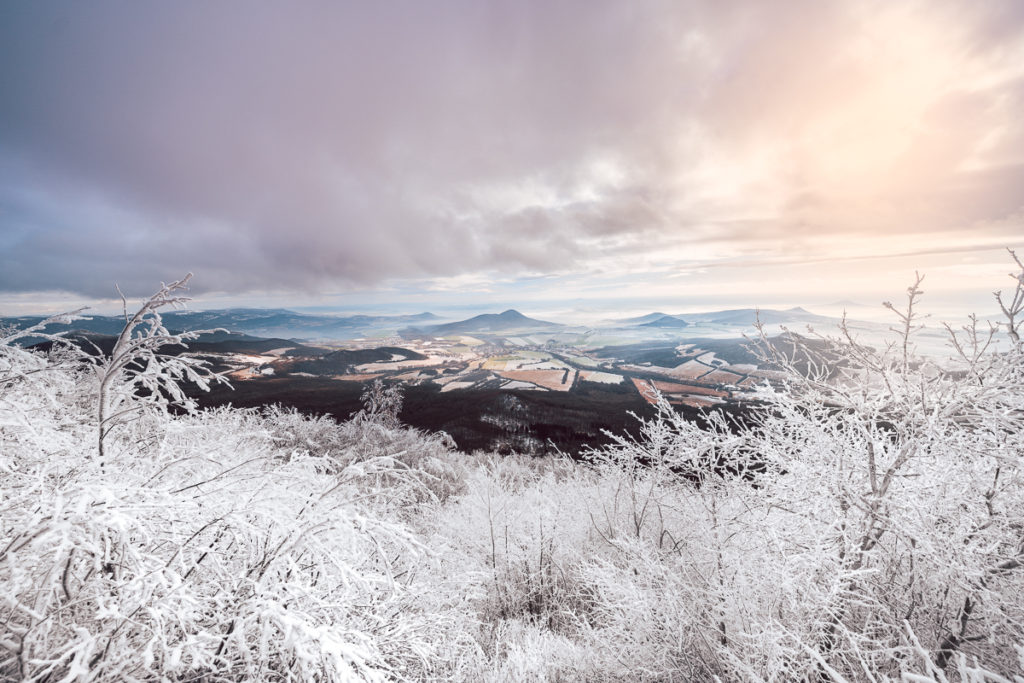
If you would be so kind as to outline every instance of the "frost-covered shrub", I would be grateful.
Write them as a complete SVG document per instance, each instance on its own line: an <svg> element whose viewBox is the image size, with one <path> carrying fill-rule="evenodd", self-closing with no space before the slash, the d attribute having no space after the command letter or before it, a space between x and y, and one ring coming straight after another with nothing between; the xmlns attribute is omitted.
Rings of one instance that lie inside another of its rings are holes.
<svg viewBox="0 0 1024 683"><path fill-rule="evenodd" d="M1024 267L1013 299L1004 305L1009 321L1004 339L974 323L950 339L955 356L947 365L913 357L920 281L910 289L895 342L879 350L863 346L843 327L841 336L811 345L794 335L781 345L762 337L764 357L786 371L786 385L760 389L761 407L747 424L696 427L664 407L636 442L621 440L603 452L602 480L614 484L614 491L598 501L596 525L614 552L589 563L587 580L597 586L595 642L626 643L648 663L624 669L638 675L673 678L873 680L902 676L971 677L1022 675L1019 650L1024 641L1024 472L1024 361L1018 331L1024 300ZM754 480L712 472L712 463L720 471L745 473ZM693 476L704 463L705 476Z"/></svg>
<svg viewBox="0 0 1024 683"><path fill-rule="evenodd" d="M429 502L440 503L464 491L466 465L461 457L453 457L454 444L447 435L426 433L389 421L372 418L363 413L346 422L339 423L328 416L306 416L295 410L273 406L262 411L263 420L285 457L308 455L315 456L325 472L336 473L363 462L363 468L386 461L387 469L378 472L380 487L394 503L405 506Z"/></svg>
<svg viewBox="0 0 1024 683"><path fill-rule="evenodd" d="M91 366L95 380L96 441L98 465L102 470L106 464L106 441L112 430L127 423L164 414L171 406L191 413L197 409L197 401L186 393L184 385L193 384L206 391L212 382L228 383L222 377L210 371L203 360L186 356L166 354L166 348L174 346L188 347L186 342L212 330L173 333L164 326L160 311L164 307L181 308L190 300L182 294L193 274L188 273L185 277L170 284L163 284L159 290L145 301L133 315L129 315L123 295L125 325L115 340L109 354L99 351L84 356Z"/></svg>
<svg viewBox="0 0 1024 683"><path fill-rule="evenodd" d="M394 484L410 478L410 468L388 454L335 463L326 474L323 456L281 446L276 423L249 411L225 410L176 417L146 394L120 393L118 412L144 406L134 418L103 434L106 467L97 467L95 382L82 367L12 347L4 347L0 432L0 678L20 680L83 680L106 681L213 678L220 680L413 680L448 676L477 649L462 627L467 620L461 600L433 597L418 581L437 576L432 555L392 513ZM439 447L411 432L403 438L422 455Z"/></svg>
<svg viewBox="0 0 1024 683"><path fill-rule="evenodd" d="M50 457L73 444L77 437L75 429L90 420L84 415L87 405L81 401L77 380L81 370L77 365L77 357L68 346L60 345L63 332L51 330L51 325L65 325L82 318L81 310L49 318L24 330L0 329L0 451L13 461L13 466L22 467ZM19 343L42 339L54 343L50 353L23 348ZM32 447L20 447L28 442Z"/></svg>
<svg viewBox="0 0 1024 683"><path fill-rule="evenodd" d="M504 623L519 620L557 633L572 634L585 624L592 596L579 571L591 538L590 521L584 509L577 506L576 488L584 485L589 473L568 474L565 466L555 467L561 473L556 476L549 465L530 474L526 461L510 461L503 466L496 461L484 460L468 480L468 492L441 510L436 524L444 540L432 542L443 556L452 556L465 576L465 583L475 585L474 611L481 622L480 643L489 656L499 656ZM510 471L515 471L516 489L506 488Z"/></svg>
<svg viewBox="0 0 1024 683"><path fill-rule="evenodd" d="M0 678L35 680L477 680L1024 681L1024 462L1024 359L1019 334L1024 305L1024 265L1013 297L1001 302L1008 324L991 334L975 321L952 336L951 362L922 361L913 356L918 286L912 287L893 345L873 350L844 329L837 339L760 340L765 359L782 369L786 380L760 388L760 406L740 425L711 416L703 425L685 421L664 402L636 440L622 438L579 465L563 459L452 453L450 439L404 428L397 423L398 390L378 385L360 417L341 423L278 409L169 415L175 393L147 394L135 380L147 364L129 363L117 382L120 406L103 437L105 468L97 466L97 373L69 348L43 354L0 343ZM182 379L159 368L166 358L140 350L163 382Z"/></svg>
<svg viewBox="0 0 1024 683"><path fill-rule="evenodd" d="M90 680L124 680L161 675L180 677L209 673L231 679L269 678L274 673L304 678L363 679L402 677L434 666L427 657L442 637L443 614L417 612L408 587L396 576L414 570L425 550L406 529L356 502L367 493L363 471L342 471L337 479L319 476L314 457L280 458L271 437L250 414L221 412L193 418L174 418L146 457L123 463L116 480L101 477L92 468L63 481L58 472L78 454L72 453L36 469L4 473L3 544L0 578L6 592L0 615L12 635L0 669L6 676L36 679L87 671Z"/></svg>
<svg viewBox="0 0 1024 683"><path fill-rule="evenodd" d="M485 666L473 672L473 676L465 680L502 682L521 681L603 681L612 680L602 662L595 658L589 644L537 624L530 620L510 619L494 624L490 639L493 644L493 650Z"/></svg>

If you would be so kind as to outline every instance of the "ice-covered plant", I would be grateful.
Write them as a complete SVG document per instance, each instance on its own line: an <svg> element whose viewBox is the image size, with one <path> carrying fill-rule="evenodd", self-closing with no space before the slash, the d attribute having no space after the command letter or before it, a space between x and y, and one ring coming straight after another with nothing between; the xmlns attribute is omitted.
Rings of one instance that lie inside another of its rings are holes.
<svg viewBox="0 0 1024 683"><path fill-rule="evenodd" d="M356 421L363 421L377 423L387 427L395 427L400 424L399 415L401 411L404 398L403 388L401 384L386 384L381 379L376 379L365 387L361 397L364 407L356 416Z"/></svg>
<svg viewBox="0 0 1024 683"><path fill-rule="evenodd" d="M780 338L759 337L763 359L781 370L781 380L759 388L760 405L736 425L712 419L702 427L683 421L664 405L638 441L620 440L603 453L614 494L592 508L595 527L617 553L592 565L591 581L600 585L597 613L604 615L603 638L608 642L629 642L667 657L656 675L765 679L876 680L920 671L920 651L926 651L937 678L965 666L1006 676L1019 669L1018 649L1024 642L1024 461L1024 358L1018 332L1024 300L1024 266L1011 297L1001 298L1006 336L980 327L976 320L950 336L951 359L946 362L919 358L914 350L922 279L908 288L906 306L888 306L898 317L893 341L876 349L860 342L844 322L837 336L787 334Z"/></svg>
<svg viewBox="0 0 1024 683"><path fill-rule="evenodd" d="M196 401L185 393L182 383L192 383L207 391L212 381L226 383L225 379L209 370L205 361L181 355L173 355L166 352L167 347L179 346L188 348L186 342L212 330L173 332L165 327L159 311L163 307L180 308L190 299L182 295L193 274L188 273L184 278L164 285L148 299L129 317L126 300L122 297L125 325L116 339L109 356L98 349L92 361L97 386L96 447L101 470L104 465L106 437L115 427L137 417L146 410L165 411L173 406L192 413L196 408Z"/></svg>
<svg viewBox="0 0 1024 683"><path fill-rule="evenodd" d="M225 680L411 680L446 676L462 648L470 647L443 600L425 600L415 583L428 556L423 546L391 512L391 484L410 478L409 469L385 451L365 460L341 459L327 473L323 455L280 441L275 422L252 411L224 410L184 414L167 408L191 406L179 383L210 379L203 368L162 349L192 337L168 332L156 309L180 302L181 281L163 288L130 318L111 355L88 359L90 377L54 357L8 347L0 348L9 368L0 400L0 679L36 681ZM120 456L101 470L96 463L96 414L100 414L101 444ZM405 437L407 446L431 452L437 445L413 432Z"/></svg>
<svg viewBox="0 0 1024 683"><path fill-rule="evenodd" d="M0 458L0 466L17 469L43 459L72 437L67 426L77 420L77 415L67 405L74 402L75 386L74 369L81 363L77 348L63 339L66 331L51 331L52 325L66 325L84 318L81 314L84 308L50 317L25 329L0 329L0 453L6 454L7 458ZM22 346L27 341L50 343L49 353ZM8 443L30 441L35 445L33 449L15 449ZM61 417L53 422L37 419L41 413Z"/></svg>

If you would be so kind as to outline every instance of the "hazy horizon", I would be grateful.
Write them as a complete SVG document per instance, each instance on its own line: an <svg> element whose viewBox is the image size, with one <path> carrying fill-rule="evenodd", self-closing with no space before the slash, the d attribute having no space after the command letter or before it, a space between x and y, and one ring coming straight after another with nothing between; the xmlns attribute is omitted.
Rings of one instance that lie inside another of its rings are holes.
<svg viewBox="0 0 1024 683"><path fill-rule="evenodd" d="M1024 248L1024 121L1024 6L1016 2L876 2L670 3L644 2L343 3L291 6L186 2L158 5L107 2L4 4L0 13L0 316L50 312L85 303L106 311L117 308L115 283L135 299L192 270L196 308L325 306L335 310L492 310L504 306L566 313L802 306L815 310L846 299L878 311L882 300L898 300L917 270L926 274L924 307L946 317L994 313L991 291L1010 287L1008 248Z"/></svg>
<svg viewBox="0 0 1024 683"><path fill-rule="evenodd" d="M731 299L640 299L564 300L516 301L499 299L469 302L433 302L421 304L409 302L320 305L290 305L284 302L232 297L226 300L199 296L186 304L186 311L213 311L231 309L278 309L306 315L322 315L343 317L360 315L379 316L398 316L432 313L447 321L452 321L514 309L529 317L557 321L571 325L594 325L659 312L668 315L681 315L742 309L783 310L801 308L814 315L838 318L845 313L849 319L877 323L893 322L896 318L881 302L843 300L811 304L795 301L779 301L771 305L763 305L752 298L748 301ZM93 301L73 297L62 301L58 299L42 306L37 303L27 303L20 309L0 307L0 318L45 316L85 307L84 315L115 316L122 312L120 300ZM941 327L942 323L960 324L973 312L981 319L996 319L999 314L995 302L972 309L968 304L946 301L944 305L924 300L918 311L928 318L922 321L929 327ZM903 298L891 297L893 303L901 303ZM138 301L128 300L129 307Z"/></svg>

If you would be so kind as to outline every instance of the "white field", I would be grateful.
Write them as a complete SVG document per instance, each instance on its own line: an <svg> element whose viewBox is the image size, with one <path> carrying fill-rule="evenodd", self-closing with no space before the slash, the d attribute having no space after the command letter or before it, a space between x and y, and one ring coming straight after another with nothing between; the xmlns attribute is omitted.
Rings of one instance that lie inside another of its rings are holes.
<svg viewBox="0 0 1024 683"><path fill-rule="evenodd" d="M702 381L715 383L728 384L734 384L744 378L741 375L723 370L714 370L701 377Z"/></svg>
<svg viewBox="0 0 1024 683"><path fill-rule="evenodd" d="M418 371L413 371L411 372L405 373L395 376L395 379L406 381L411 381L420 379L423 375Z"/></svg>
<svg viewBox="0 0 1024 683"><path fill-rule="evenodd" d="M507 362L505 370L562 370L571 367L565 363L550 357L544 356L539 358L535 357L531 358L518 358Z"/></svg>
<svg viewBox="0 0 1024 683"><path fill-rule="evenodd" d="M468 388L473 386L475 382L467 381L450 381L443 386L441 390L442 393L450 391Z"/></svg>
<svg viewBox="0 0 1024 683"><path fill-rule="evenodd" d="M266 356L234 353L236 354L228 354L228 360L233 363L244 364L262 364L276 359L275 358Z"/></svg>
<svg viewBox="0 0 1024 683"><path fill-rule="evenodd" d="M543 388L528 382L513 380L502 385L501 389L518 389L541 390L547 390Z"/></svg>
<svg viewBox="0 0 1024 683"><path fill-rule="evenodd" d="M725 369L741 374L747 374L752 372L758 369L758 366L753 364L731 364L725 368Z"/></svg>
<svg viewBox="0 0 1024 683"><path fill-rule="evenodd" d="M695 360L691 360L677 366L670 371L671 376L689 379L695 379L711 371L714 369L708 366Z"/></svg>
<svg viewBox="0 0 1024 683"><path fill-rule="evenodd" d="M580 371L580 378L585 381L610 384L618 384L623 382L624 378L623 376L618 374L594 371Z"/></svg>
<svg viewBox="0 0 1024 683"><path fill-rule="evenodd" d="M586 356L572 355L568 355L567 358L577 364L586 367L595 368L600 367L600 363L594 359Z"/></svg>
<svg viewBox="0 0 1024 683"><path fill-rule="evenodd" d="M392 371L440 365L445 359L433 357L420 360L410 360L369 363L356 366L356 369L361 372L375 372Z"/></svg>

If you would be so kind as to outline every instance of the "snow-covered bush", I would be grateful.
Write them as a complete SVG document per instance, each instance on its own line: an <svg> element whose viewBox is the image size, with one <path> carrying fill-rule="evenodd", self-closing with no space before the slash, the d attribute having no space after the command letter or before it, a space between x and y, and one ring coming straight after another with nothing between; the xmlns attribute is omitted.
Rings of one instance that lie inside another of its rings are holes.
<svg viewBox="0 0 1024 683"><path fill-rule="evenodd" d="M1024 360L1019 335L1019 317L1024 304L1024 267L1011 300L1003 306L1008 327L981 331L976 321L950 339L955 357L946 365L913 357L920 279L908 292L894 342L879 350L864 346L843 326L840 337L811 344L793 334L783 343L761 337L764 357L786 371L786 385L761 387L762 405L744 425L712 420L707 428L686 422L664 405L637 442L621 440L604 452L605 478L620 483L600 507L597 526L617 553L591 565L589 580L600 586L597 610L605 639L645 653L635 674L684 678L867 680L905 675L940 676L960 669L1021 676L1020 646L1024 645L1024 462ZM703 466L707 476L691 476Z"/></svg>
<svg viewBox="0 0 1024 683"><path fill-rule="evenodd" d="M793 335L758 341L765 360L782 369L785 379L758 389L758 406L735 423L711 412L701 424L685 420L663 401L636 439L621 438L580 464L563 459L455 453L447 436L425 434L399 425L400 388L370 387L365 411L345 422L278 409L190 412L180 382L211 379L187 357L164 355L166 344L188 342L164 330L154 304L177 297L165 291L144 305L134 331L122 336L121 355L87 357L58 342L48 354L14 346L15 337L50 335L48 328L0 334L0 679L43 681L202 680L918 681L1024 681L1024 350L1019 339L1024 311L1024 267L1019 264L1013 296L999 299L1005 322L989 329L976 320L950 334L952 357L943 363L914 356L920 281L909 289L892 344L869 349L844 326L836 338Z"/></svg>
<svg viewBox="0 0 1024 683"><path fill-rule="evenodd" d="M86 356L91 362L96 382L96 440L99 465L102 470L106 464L106 439L115 427L147 416L162 415L172 406L193 413L197 406L195 399L187 395L182 385L191 383L207 391L211 382L227 382L222 377L209 371L205 362L199 359L165 354L166 347L175 346L187 347L186 342L212 330L173 333L165 327L159 309L164 307L181 308L190 300L180 293L185 290L193 274L188 273L185 277L170 284L163 284L159 290L145 301L133 315L129 316L126 301L122 295L125 324L108 355L97 348L95 354Z"/></svg>
<svg viewBox="0 0 1024 683"><path fill-rule="evenodd" d="M251 411L228 410L175 416L166 409L181 398L179 380L196 378L187 359L167 358L157 351L168 342L158 320L148 315L127 320L151 320L142 334L122 334L122 355L78 360L79 365L9 345L0 350L4 369L0 440L0 679L108 681L213 678L219 680L398 680L447 675L475 646L470 636L459 637L465 619L458 601L424 600L419 580L433 560L422 543L391 513L394 484L410 478L409 468L388 454L337 461L325 472L324 455L282 445L278 424ZM395 428L411 449L429 453L439 448L430 438ZM99 422L107 467L97 468L97 413Z"/></svg>
<svg viewBox="0 0 1024 683"><path fill-rule="evenodd" d="M390 501L404 507L430 502L442 502L465 491L466 464L462 457L453 457L454 444L446 434L432 434L401 426L393 419L377 419L372 412L362 411L351 420L340 423L328 416L306 416L293 409L272 406L262 411L263 420L283 453L290 457L294 454L315 456L324 472L336 473L362 462L364 467L386 462L386 469L379 472L379 491L385 492Z"/></svg>
<svg viewBox="0 0 1024 683"><path fill-rule="evenodd" d="M15 637L2 671L31 680L88 672L88 679L117 680L206 672L228 677L268 677L271 671L368 675L385 670L380 649L367 632L377 621L351 607L369 601L384 605L400 592L386 569L388 544L416 548L400 527L376 519L348 502L359 494L355 486L337 486L315 477L315 465L306 458L281 463L270 440L242 416L220 413L175 421L145 458L123 463L117 477L62 476L68 464L86 455L72 452L35 470L15 472L5 476L3 574L7 626Z"/></svg>
<svg viewBox="0 0 1024 683"><path fill-rule="evenodd" d="M52 317L26 329L0 329L0 450L18 466L29 466L29 462L43 460L74 442L76 429L86 420L81 407L77 411L78 393L75 379L80 369L77 364L77 356L69 345L63 345L63 332L46 331L54 324L65 325L82 318L81 310ZM49 354L25 349L18 343L33 340L50 341L53 345ZM32 448L19 447L24 443L32 443Z"/></svg>

